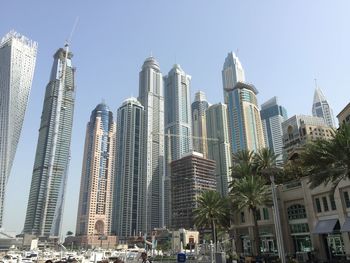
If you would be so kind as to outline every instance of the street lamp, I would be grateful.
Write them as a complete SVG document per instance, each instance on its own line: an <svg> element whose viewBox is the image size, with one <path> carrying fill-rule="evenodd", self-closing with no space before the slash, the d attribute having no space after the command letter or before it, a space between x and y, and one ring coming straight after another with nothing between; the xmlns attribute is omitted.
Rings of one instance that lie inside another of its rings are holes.
<svg viewBox="0 0 350 263"><path fill-rule="evenodd" d="M283 238L281 223L279 209L277 195L275 181L274 174L279 171L281 170L275 166L274 168L270 168L264 169L263 173L270 176L269 177L269 178L271 182L271 189L273 204L274 218L276 235L278 251L279 257L281 261L281 263L286 263Z"/></svg>

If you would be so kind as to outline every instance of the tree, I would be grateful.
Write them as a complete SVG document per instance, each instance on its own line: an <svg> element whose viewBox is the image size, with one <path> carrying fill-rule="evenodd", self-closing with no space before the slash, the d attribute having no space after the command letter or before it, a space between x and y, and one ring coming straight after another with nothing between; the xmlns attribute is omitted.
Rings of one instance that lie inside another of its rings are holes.
<svg viewBox="0 0 350 263"><path fill-rule="evenodd" d="M246 150L242 150L235 153L232 155L233 163L233 167L231 167L232 172L231 174L233 178L239 178L243 177L247 175L250 175L255 173L255 169L253 159L254 161L254 152L252 151Z"/></svg>
<svg viewBox="0 0 350 263"><path fill-rule="evenodd" d="M330 140L323 139L319 139L306 145L305 149L301 154L301 159L302 165L306 170L310 179L310 187L313 188L323 184L333 183L334 190L341 180L350 179L350 124L343 124L340 128L333 133Z"/></svg>
<svg viewBox="0 0 350 263"><path fill-rule="evenodd" d="M267 148L263 148L258 151L258 152L254 154L253 160L253 164L255 171L256 169L257 174L263 176L268 181L266 182L270 182L271 178L271 176L275 177L276 176L282 174L282 168L278 167L276 161L278 157L278 154L275 154L271 149Z"/></svg>
<svg viewBox="0 0 350 263"><path fill-rule="evenodd" d="M199 197L197 201L198 207L194 211L195 216L194 217L194 222L197 227L210 227L212 234L212 239L215 245L217 236L216 231L218 226L224 226L227 222L228 214L230 210L228 206L229 205L227 201L229 199L222 198L218 192L212 190L210 191L204 191Z"/></svg>
<svg viewBox="0 0 350 263"><path fill-rule="evenodd" d="M231 181L230 186L230 194L234 207L239 211L240 211L246 208L252 213L254 224L253 234L255 253L256 255L260 255L260 240L257 221L257 210L259 207L271 204L271 192L269 187L266 183L265 179L259 176L247 175L239 179L235 178Z"/></svg>

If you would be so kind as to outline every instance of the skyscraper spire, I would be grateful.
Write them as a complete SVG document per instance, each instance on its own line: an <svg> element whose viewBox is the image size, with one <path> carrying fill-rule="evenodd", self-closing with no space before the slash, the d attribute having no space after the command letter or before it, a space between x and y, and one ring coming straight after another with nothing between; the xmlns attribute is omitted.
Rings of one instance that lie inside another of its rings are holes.
<svg viewBox="0 0 350 263"><path fill-rule="evenodd" d="M316 87L315 89L313 101L312 111L312 115L316 117L320 117L324 119L327 125L331 127L335 127L333 112L329 105L329 104L321 89L317 86L316 79L315 81Z"/></svg>

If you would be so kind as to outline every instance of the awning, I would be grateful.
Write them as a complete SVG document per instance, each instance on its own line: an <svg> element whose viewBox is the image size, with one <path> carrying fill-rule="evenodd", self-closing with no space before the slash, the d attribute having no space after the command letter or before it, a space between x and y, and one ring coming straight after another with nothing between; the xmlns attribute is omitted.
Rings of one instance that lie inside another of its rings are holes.
<svg viewBox="0 0 350 263"><path fill-rule="evenodd" d="M330 219L328 220L322 220L318 221L318 222L315 228L314 229L313 234L323 234L332 233L338 221L338 219Z"/></svg>
<svg viewBox="0 0 350 263"><path fill-rule="evenodd" d="M345 220L345 221L343 225L344 226L342 226L340 231L343 232L350 232L350 219L348 216Z"/></svg>

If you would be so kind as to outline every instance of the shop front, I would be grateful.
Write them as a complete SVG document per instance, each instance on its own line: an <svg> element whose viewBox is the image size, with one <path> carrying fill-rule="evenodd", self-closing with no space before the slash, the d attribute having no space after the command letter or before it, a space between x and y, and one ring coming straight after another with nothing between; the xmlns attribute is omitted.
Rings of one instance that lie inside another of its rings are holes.
<svg viewBox="0 0 350 263"><path fill-rule="evenodd" d="M336 259L341 259L345 257L345 251L343 238L340 229L340 225L338 219L330 219L326 220L319 220L313 232L313 234L320 235L322 241L326 249L326 251L327 259L331 260Z"/></svg>

